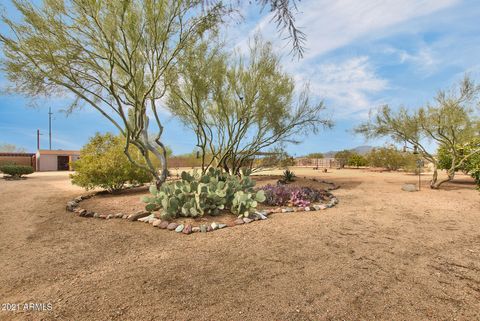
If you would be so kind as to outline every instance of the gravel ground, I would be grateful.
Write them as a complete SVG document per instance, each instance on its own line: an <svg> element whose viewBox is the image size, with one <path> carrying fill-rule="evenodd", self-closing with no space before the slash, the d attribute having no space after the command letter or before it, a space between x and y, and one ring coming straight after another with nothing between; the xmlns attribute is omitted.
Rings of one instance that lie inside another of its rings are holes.
<svg viewBox="0 0 480 321"><path fill-rule="evenodd" d="M28 180L14 181L0 180L0 286L1 320L356 320L480 320L480 195L468 178L460 175L456 182L446 185L445 189L436 191L425 188L420 192L408 193L400 190L403 183L416 183L416 176L399 173L374 173L361 170L334 170L327 173L303 169L293 169L298 176L316 177L337 183L342 187L334 192L341 202L334 208L325 211L278 214L267 220L205 234L182 235L153 228L143 223L130 223L123 220L100 220L76 217L65 212L65 202L83 192L70 184L66 173L34 173ZM51 304L51 311L37 312L32 305L24 312L24 303ZM6 304L19 304L20 311L4 311L13 307Z"/></svg>

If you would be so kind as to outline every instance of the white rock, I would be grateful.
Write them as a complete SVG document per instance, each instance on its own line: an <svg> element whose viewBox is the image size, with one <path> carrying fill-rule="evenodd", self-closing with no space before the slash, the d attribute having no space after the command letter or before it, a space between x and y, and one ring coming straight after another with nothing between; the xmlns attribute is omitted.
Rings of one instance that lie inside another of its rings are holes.
<svg viewBox="0 0 480 321"><path fill-rule="evenodd" d="M413 192L417 191L417 188L415 184L405 184L402 186L402 190L405 191L409 192Z"/></svg>
<svg viewBox="0 0 480 321"><path fill-rule="evenodd" d="M256 212L256 215L262 220L268 219L267 218L267 216L260 212Z"/></svg>
<svg viewBox="0 0 480 321"><path fill-rule="evenodd" d="M152 219L153 218L154 220L154 218L153 214L151 214L149 215L138 219L138 221L143 222L149 222L151 218Z"/></svg>

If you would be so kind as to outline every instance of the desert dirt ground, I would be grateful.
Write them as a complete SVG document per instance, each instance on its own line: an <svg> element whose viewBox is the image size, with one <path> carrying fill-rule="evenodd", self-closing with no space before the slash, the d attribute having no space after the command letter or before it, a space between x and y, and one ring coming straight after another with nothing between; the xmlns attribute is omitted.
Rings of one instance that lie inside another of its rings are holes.
<svg viewBox="0 0 480 321"><path fill-rule="evenodd" d="M74 216L65 211L65 202L83 192L79 188L71 186L66 173L34 173L28 180L0 182L0 304L52 303L52 310L46 312L22 311L0 311L0 320L357 320L480 320L480 194L466 176L459 175L458 179L441 190L423 189L419 192L408 193L400 190L402 183L415 183L418 177L401 173L375 173L362 170L334 170L327 173L302 169L293 169L298 176L316 177L337 183L342 187L334 192L340 202L336 207L325 211L278 214L268 220L204 234L181 235L153 228L147 224L122 220L99 220Z"/></svg>

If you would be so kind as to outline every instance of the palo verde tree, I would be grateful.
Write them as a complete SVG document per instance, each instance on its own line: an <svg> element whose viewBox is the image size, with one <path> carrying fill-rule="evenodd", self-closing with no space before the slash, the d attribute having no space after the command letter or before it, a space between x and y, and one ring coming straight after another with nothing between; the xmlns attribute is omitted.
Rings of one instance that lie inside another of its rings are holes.
<svg viewBox="0 0 480 321"><path fill-rule="evenodd" d="M266 9L271 15L271 22L275 23L278 32L281 37L286 33L288 34L284 38L289 40L292 46L291 53L299 58L302 58L305 50L306 34L296 25L296 14L299 12L298 7L298 3L301 0L257 0L255 1L250 1L249 4L255 3L259 5L262 11ZM232 9L239 6L243 1L237 0L229 0L225 1L215 0L203 0L204 5L208 7L210 5L215 5L222 2L228 5Z"/></svg>
<svg viewBox="0 0 480 321"><path fill-rule="evenodd" d="M197 136L197 145L201 152L203 163L202 167L204 171L211 166L219 167L233 174L237 174L241 168L260 152L285 143L297 143L299 136L316 131L323 126L329 126L330 122L321 116L324 106L323 102L312 104L306 88L295 98L295 87L293 79L281 69L279 59L272 51L271 44L262 42L257 36L251 47L249 56L233 58L221 50L221 44L212 46L213 40L201 44L184 52L184 57L175 74L181 75L170 88L167 106L172 113L180 118ZM204 155L211 155L210 159L205 159Z"/></svg>
<svg viewBox="0 0 480 321"><path fill-rule="evenodd" d="M389 106L383 106L369 121L356 128L356 132L364 135L368 138L375 137L390 137L399 142L405 142L417 147L422 157L431 162L434 167L433 176L430 185L434 189L438 188L444 183L453 179L457 170L461 169L463 164L480 152L480 146L470 149L468 153L463 152L463 146L480 134L478 130L479 120L473 111L478 105L480 88L466 76L457 86L449 90L442 90L438 92L434 104L429 104L416 110L410 111L403 107L396 112L392 111ZM447 169L447 178L443 180L438 180L439 161L438 156L428 150L425 145L429 142L433 142L442 147L450 156L450 164Z"/></svg>
<svg viewBox="0 0 480 321"><path fill-rule="evenodd" d="M480 152L478 152L467 158L461 163L456 166L456 169L461 171L472 176L480 189ZM449 170L452 165L453 159L452 155L446 146L440 146L437 151L437 155L439 163L439 168L442 169ZM471 154L474 151L480 149L480 132L477 136L470 141L465 143L461 145L457 148L460 154L460 157Z"/></svg>
<svg viewBox="0 0 480 321"><path fill-rule="evenodd" d="M159 115L159 102L166 92L170 67L178 62L179 53L217 25L225 13L221 3L204 10L200 0L126 0L110 1L88 0L45 0L39 7L27 1L12 0L21 17L20 21L10 19L5 13L1 18L9 31L0 35L4 56L2 63L3 70L13 84L12 89L16 92L32 97L40 95L73 94L76 98L68 110L72 111L81 104L89 105L97 110L116 127L126 139L124 151L130 161L143 168L154 176L157 186L162 184L167 174L166 149L161 139L164 128ZM130 145L134 145L145 158L143 165L130 156ZM156 168L151 157L159 158L161 165L160 169ZM156 132L155 137L150 137L148 132Z"/></svg>

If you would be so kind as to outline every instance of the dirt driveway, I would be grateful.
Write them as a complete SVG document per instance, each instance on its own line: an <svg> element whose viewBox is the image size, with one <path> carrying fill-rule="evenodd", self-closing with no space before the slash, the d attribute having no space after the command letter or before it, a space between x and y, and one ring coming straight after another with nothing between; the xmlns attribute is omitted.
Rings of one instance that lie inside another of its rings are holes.
<svg viewBox="0 0 480 321"><path fill-rule="evenodd" d="M77 217L64 211L65 202L80 193L80 189L71 186L65 173L36 173L27 180L15 182L0 180L0 320L359 320L480 320L480 195L465 176L460 176L460 183L448 185L447 190L434 191L427 189L413 193L401 192L402 183L416 181L416 176L394 173L371 173L353 170L340 170L325 174L297 169L297 175L316 176L339 183L342 188L335 192L341 202L338 206L327 211L278 214L268 220L205 234L180 235L151 227L142 223L130 223L123 220L99 220ZM23 311L23 303L51 304L51 311ZM20 304L20 312L4 311L7 303Z"/></svg>

